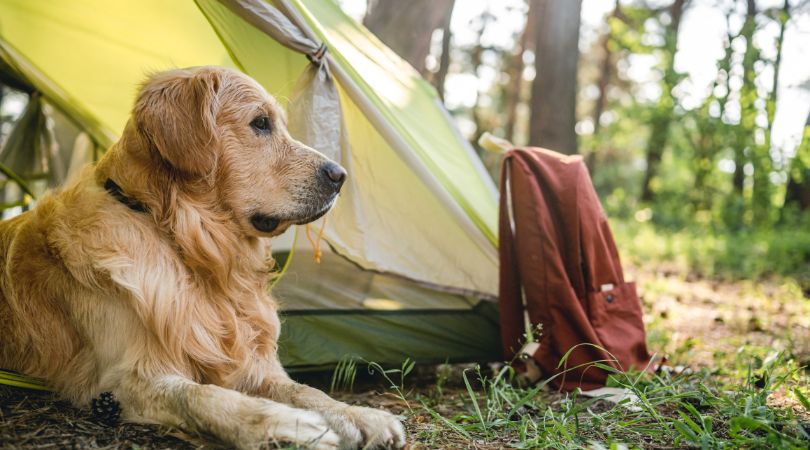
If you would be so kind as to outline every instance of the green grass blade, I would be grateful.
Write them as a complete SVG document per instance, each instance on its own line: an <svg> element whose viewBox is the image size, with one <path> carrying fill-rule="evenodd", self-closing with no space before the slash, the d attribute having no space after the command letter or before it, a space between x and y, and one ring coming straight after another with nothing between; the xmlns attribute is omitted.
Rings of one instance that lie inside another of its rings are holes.
<svg viewBox="0 0 810 450"><path fill-rule="evenodd" d="M801 392L799 388L794 388L793 391L799 401L807 412L810 412L810 402L806 396Z"/></svg>
<svg viewBox="0 0 810 450"><path fill-rule="evenodd" d="M30 389L48 391L53 391L43 380L11 372L0 370L0 384L5 385Z"/></svg>
<svg viewBox="0 0 810 450"><path fill-rule="evenodd" d="M468 393L472 401L477 416L480 421L482 426L485 431L487 430L487 426L478 403L477 398L472 388L467 376L467 368L462 373L463 379Z"/></svg>
<svg viewBox="0 0 810 450"><path fill-rule="evenodd" d="M440 421L446 425L452 430L457 433L469 440L473 437L465 430L456 424L447 419L436 412L430 408L422 401L422 408L435 419Z"/></svg>

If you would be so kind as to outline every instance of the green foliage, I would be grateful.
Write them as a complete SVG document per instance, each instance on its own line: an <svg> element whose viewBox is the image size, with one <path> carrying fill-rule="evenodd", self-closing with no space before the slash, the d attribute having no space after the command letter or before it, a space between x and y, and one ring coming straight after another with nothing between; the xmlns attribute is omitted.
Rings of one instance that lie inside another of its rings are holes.
<svg viewBox="0 0 810 450"><path fill-rule="evenodd" d="M666 263L674 263L680 270L706 277L719 277L725 279L760 279L771 276L785 276L795 278L803 289L810 291L810 229L788 225L775 229L756 229L744 231L730 232L722 228L712 228L713 218L707 218L705 226L695 225L674 230L655 226L649 222L639 222L635 220L613 221L612 226L625 260L634 265L654 266Z"/></svg>
<svg viewBox="0 0 810 450"><path fill-rule="evenodd" d="M647 32L645 24L648 20L655 17L655 13L651 10L647 8L630 5L626 5L621 8L621 16L611 15L608 19L609 30L611 38L609 44L611 51L623 51L634 54L648 54L653 52L656 48L655 46L645 43L645 36Z"/></svg>
<svg viewBox="0 0 810 450"><path fill-rule="evenodd" d="M810 132L796 150L775 146L771 138L777 102L778 82L772 75L779 72L784 31L791 22L791 10L772 8L748 13L733 7L726 11L728 27L723 53L717 61L717 73L701 103L696 106L684 102L685 75L675 70L674 59L678 53L676 28L671 17L673 3L657 9L631 3L609 17L610 48L617 67L630 65L640 56L657 58L659 96L640 95L640 88L620 71L613 76L606 109L610 119L601 121L597 133L581 135L582 150L588 154L594 183L611 213L623 218L632 218L637 212L650 210L652 222L663 229L675 230L689 228L700 233L741 234L741 240L752 234L758 239L770 234L777 238L784 229L810 226L809 208L810 186L810 174ZM775 25L780 31L775 41L776 57L768 57L757 47L762 30ZM767 246L777 252L781 241Z"/></svg>

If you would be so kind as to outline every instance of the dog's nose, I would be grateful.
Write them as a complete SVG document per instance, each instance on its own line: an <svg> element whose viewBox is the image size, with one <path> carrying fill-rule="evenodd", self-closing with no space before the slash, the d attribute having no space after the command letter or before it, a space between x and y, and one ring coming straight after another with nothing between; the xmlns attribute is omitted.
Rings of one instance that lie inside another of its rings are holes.
<svg viewBox="0 0 810 450"><path fill-rule="evenodd" d="M322 166L321 171L327 181L331 184L335 186L335 188L339 190L346 178L347 174L346 170L339 165L333 162L327 162Z"/></svg>

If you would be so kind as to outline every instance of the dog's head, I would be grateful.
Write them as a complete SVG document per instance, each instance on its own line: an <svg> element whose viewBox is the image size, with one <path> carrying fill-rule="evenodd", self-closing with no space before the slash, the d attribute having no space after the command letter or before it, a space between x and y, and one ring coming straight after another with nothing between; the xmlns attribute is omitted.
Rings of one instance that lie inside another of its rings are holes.
<svg viewBox="0 0 810 450"><path fill-rule="evenodd" d="M216 67L200 67L157 73L141 87L133 112L133 123L138 134L148 142L149 151L164 168L172 172L175 178L191 186L216 189L220 202L249 235L270 236L279 234L292 224L308 223L322 216L333 206L347 173L341 166L314 150L291 138L287 130L283 112L275 100L253 79L237 71Z"/></svg>

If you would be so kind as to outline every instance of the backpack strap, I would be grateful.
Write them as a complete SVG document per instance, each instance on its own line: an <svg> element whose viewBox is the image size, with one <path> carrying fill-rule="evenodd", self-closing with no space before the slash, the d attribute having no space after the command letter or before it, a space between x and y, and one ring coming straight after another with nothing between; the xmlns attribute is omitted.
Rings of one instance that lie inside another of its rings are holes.
<svg viewBox="0 0 810 450"><path fill-rule="evenodd" d="M524 339L525 326L524 322L525 310L522 285L515 246L514 227L511 192L512 192L511 173L514 153L508 152L504 159L502 167L500 185L501 198L499 208L499 257L500 261L499 300L499 311L502 345L505 359L510 360L516 356Z"/></svg>

